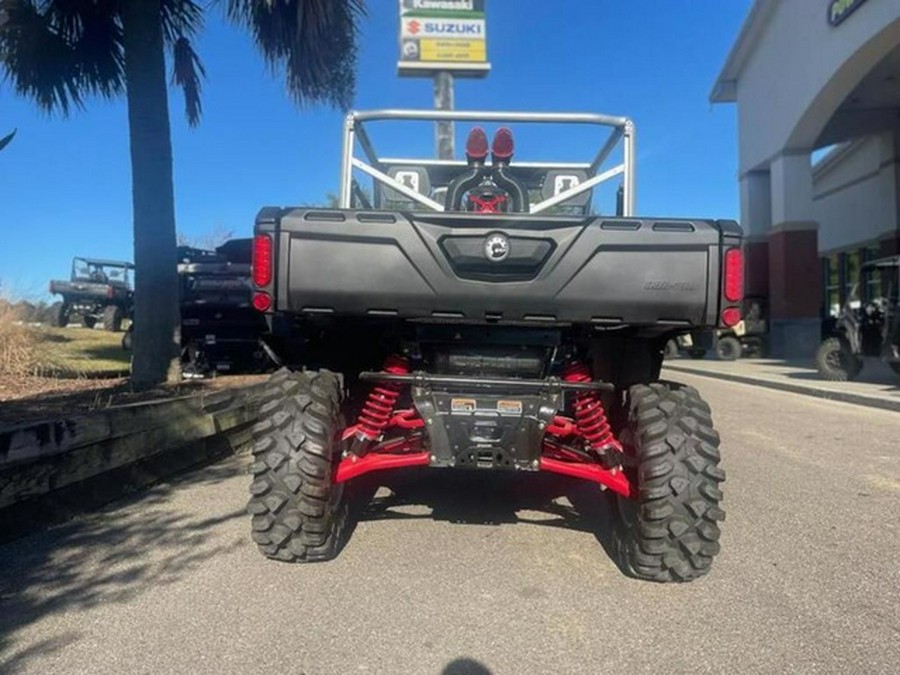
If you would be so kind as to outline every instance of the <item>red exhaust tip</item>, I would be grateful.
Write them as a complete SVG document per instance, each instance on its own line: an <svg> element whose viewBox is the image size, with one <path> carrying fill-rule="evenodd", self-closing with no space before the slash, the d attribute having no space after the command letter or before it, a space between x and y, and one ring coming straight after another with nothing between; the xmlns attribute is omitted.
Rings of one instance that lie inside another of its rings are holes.
<svg viewBox="0 0 900 675"><path fill-rule="evenodd" d="M488 153L488 143L486 134L483 128L476 126L469 132L466 143L466 153L467 159L471 162L484 162Z"/></svg>
<svg viewBox="0 0 900 675"><path fill-rule="evenodd" d="M514 141L512 131L506 127L501 127L496 133L493 140L492 149L492 155L493 161L507 162L511 160L514 152Z"/></svg>

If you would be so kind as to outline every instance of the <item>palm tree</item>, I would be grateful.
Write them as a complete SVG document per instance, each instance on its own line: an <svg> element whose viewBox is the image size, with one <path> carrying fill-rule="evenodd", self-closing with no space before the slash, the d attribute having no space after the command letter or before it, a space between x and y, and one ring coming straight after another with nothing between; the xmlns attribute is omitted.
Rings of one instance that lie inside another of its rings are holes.
<svg viewBox="0 0 900 675"><path fill-rule="evenodd" d="M19 94L33 99L42 109L67 114L74 108L84 108L84 99L93 94L108 98L127 95L132 173L135 262L135 355L131 380L137 389L180 378L179 356L180 346L172 157L166 79L166 47L172 51L173 82L184 90L186 114L190 125L198 124L201 113L201 85L205 72L190 42L203 23L203 8L192 0L0 0L0 63ZM323 102L346 109L355 89L356 21L364 12L364 0L222 0L227 19L248 28L271 70L284 72L287 91L297 103Z"/></svg>

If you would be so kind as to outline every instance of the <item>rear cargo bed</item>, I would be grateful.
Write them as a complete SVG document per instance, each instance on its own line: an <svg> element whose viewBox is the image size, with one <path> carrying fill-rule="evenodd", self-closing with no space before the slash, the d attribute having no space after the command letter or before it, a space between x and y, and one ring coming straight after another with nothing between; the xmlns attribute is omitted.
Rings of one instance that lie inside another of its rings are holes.
<svg viewBox="0 0 900 675"><path fill-rule="evenodd" d="M725 247L739 245L740 228L731 221L559 216L430 214L344 210L282 209L268 208L259 212L256 234L273 234L275 245L274 311L301 314L328 314L342 316L396 316L406 318L539 323L548 322L653 325L716 325L719 310L721 261ZM484 252L488 236L500 232L508 243L508 256L492 262Z"/></svg>

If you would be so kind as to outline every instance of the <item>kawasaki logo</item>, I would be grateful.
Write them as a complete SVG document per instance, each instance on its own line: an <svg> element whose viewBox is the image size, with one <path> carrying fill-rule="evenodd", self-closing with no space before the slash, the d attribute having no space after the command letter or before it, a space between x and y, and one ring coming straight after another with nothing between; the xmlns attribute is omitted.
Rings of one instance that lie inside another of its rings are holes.
<svg viewBox="0 0 900 675"><path fill-rule="evenodd" d="M474 0L412 0L412 7L415 9L438 9L464 11L473 11L474 7Z"/></svg>
<svg viewBox="0 0 900 675"><path fill-rule="evenodd" d="M828 10L828 21L833 26L837 26L853 13L857 9L867 0L832 0L829 5Z"/></svg>

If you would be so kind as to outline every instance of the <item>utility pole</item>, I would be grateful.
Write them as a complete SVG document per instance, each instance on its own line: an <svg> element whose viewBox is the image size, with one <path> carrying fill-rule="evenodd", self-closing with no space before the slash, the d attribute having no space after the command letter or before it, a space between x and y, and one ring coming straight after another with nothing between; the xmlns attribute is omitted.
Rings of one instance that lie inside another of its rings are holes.
<svg viewBox="0 0 900 675"><path fill-rule="evenodd" d="M452 73L448 71L436 71L434 78L434 106L436 110L454 110L454 78ZM454 135L454 124L450 121L438 121L435 128L437 157L442 160L451 160L455 158Z"/></svg>

